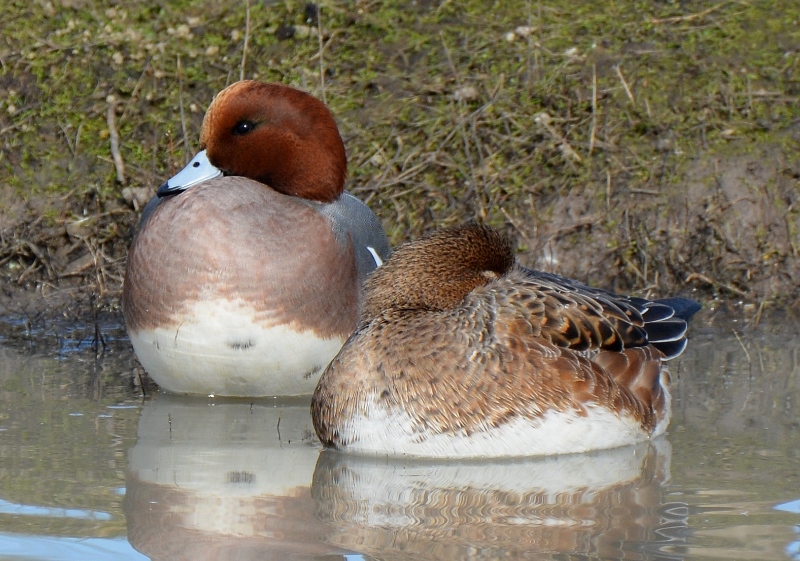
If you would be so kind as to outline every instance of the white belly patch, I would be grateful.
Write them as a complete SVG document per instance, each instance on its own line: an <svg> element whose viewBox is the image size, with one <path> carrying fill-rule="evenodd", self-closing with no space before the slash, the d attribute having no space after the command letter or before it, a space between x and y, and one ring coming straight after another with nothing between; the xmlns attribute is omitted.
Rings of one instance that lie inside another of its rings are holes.
<svg viewBox="0 0 800 561"><path fill-rule="evenodd" d="M603 408L589 407L586 416L580 416L571 411L552 411L535 420L518 417L506 424L467 434L462 431L451 433L436 432L432 429L413 428L411 420L405 412L399 411L390 414L379 408L374 408L365 415L359 415L348 423L343 435L348 442L347 449L363 453L445 458L470 458L536 456L577 453L627 445L646 440L650 437L632 417L618 415Z"/></svg>
<svg viewBox="0 0 800 561"><path fill-rule="evenodd" d="M163 388L171 392L207 395L242 396L287 396L312 394L322 370L341 348L344 338L323 339L310 331L297 331L286 325L266 326L256 323L254 310L240 301L224 301L198 302L175 326L128 332L138 359L151 377Z"/></svg>

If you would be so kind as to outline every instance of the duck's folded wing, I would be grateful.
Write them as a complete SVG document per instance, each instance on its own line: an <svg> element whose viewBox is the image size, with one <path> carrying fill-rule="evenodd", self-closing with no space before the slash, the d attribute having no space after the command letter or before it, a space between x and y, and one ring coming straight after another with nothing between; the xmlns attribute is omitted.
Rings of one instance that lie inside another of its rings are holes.
<svg viewBox="0 0 800 561"><path fill-rule="evenodd" d="M666 359L677 357L686 347L687 320L700 306L688 299L675 298L653 301L641 298L617 295L611 292L587 286L573 280L553 274L520 267L526 290L531 291L540 303L542 336L559 346L579 351L598 349L618 352L628 348L641 347L651 344L663 353Z"/></svg>

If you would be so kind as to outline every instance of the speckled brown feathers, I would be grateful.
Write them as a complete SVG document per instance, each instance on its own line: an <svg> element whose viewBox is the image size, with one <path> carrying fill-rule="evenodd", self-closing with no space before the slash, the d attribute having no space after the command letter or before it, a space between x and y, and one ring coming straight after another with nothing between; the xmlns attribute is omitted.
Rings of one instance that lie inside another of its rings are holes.
<svg viewBox="0 0 800 561"><path fill-rule="evenodd" d="M362 325L324 373L316 391L312 405L316 426L329 428L318 436L326 444L341 447L335 429L338 419L348 418L354 411L346 409L358 406L359 396L352 396L352 383L357 383L365 395L379 395L391 407L401 407L417 421L420 429L438 432L479 431L505 423L515 416L537 419L550 410L574 410L583 414L588 406L606 407L635 416L646 430L652 430L658 420L649 401L640 399L627 387L616 382L601 365L588 356L557 345L547 337L541 326L546 318L543 304L518 290L503 291L504 281L524 277L516 271L511 276L475 290L457 309L437 310L388 310ZM622 373L619 378L635 377L648 361L659 371L662 356L654 348L642 347L625 351L631 374Z"/></svg>
<svg viewBox="0 0 800 561"><path fill-rule="evenodd" d="M493 229L471 225L439 232L397 249L388 262L374 272L367 285L367 299L360 326L325 371L312 400L312 414L320 439L327 445L346 448L359 432L350 422L374 407L405 412L412 420L414 432L424 439L426 434L474 434L523 418L535 423L550 411L571 411L585 417L590 408L601 408L635 420L645 434L651 433L658 423L668 418L667 374L662 371L663 353L648 343L643 317L632 303L604 291L582 290L577 283L559 283L560 277L534 272L514 264L512 245Z"/></svg>
<svg viewBox="0 0 800 561"><path fill-rule="evenodd" d="M367 321L381 314L383 310L400 309L440 310L453 307L460 303L470 291L491 281L508 272L514 264L513 246L509 240L491 228L475 224L441 231L418 240L415 244L397 247L394 256L368 278L365 289L367 295L362 315L362 320ZM414 270L412 276L406 273Z"/></svg>

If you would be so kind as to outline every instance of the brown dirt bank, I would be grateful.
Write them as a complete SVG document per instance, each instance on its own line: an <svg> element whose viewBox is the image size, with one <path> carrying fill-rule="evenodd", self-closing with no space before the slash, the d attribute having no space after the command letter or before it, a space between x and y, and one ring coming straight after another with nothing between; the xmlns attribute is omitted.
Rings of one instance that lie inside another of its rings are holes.
<svg viewBox="0 0 800 561"><path fill-rule="evenodd" d="M0 60L0 316L14 320L9 334L31 326L119 323L118 300L127 247L134 232L141 202L194 152L204 109L215 92L240 76L285 82L325 98L339 122L351 162L349 188L377 211L395 245L434 227L476 219L498 226L518 240L520 261L603 287L652 296L682 293L754 321L770 310L796 312L800 282L800 76L800 6L788 0L753 3L691 1L680 3L576 2L568 9L551 0L500 3L489 8L484 2L330 2L319 12L299 2L251 2L249 15L241 2L99 3L86 0L15 4L6 14ZM116 133L125 174L120 177L109 146Z"/></svg>

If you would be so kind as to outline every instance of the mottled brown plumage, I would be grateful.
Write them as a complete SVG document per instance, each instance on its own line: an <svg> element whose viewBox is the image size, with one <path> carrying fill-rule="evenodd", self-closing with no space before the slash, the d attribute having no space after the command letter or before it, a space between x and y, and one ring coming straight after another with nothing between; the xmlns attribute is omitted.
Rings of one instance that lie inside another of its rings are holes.
<svg viewBox="0 0 800 561"><path fill-rule="evenodd" d="M583 290L578 284L556 276L527 270L515 264L512 245L496 231L484 226L470 225L442 231L397 249L392 257L368 279L366 303L359 327L323 374L312 401L312 414L319 437L327 445L361 450L362 429L357 419L402 416L410 442L423 443L422 454L425 440L436 434L468 438L516 421L535 428L553 411L580 419L599 409L629 420L645 438L669 418L668 377L662 368L663 353L648 343L645 320L632 302L603 291Z"/></svg>

